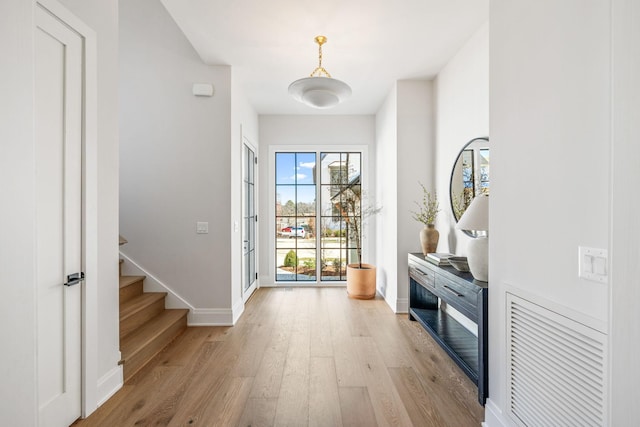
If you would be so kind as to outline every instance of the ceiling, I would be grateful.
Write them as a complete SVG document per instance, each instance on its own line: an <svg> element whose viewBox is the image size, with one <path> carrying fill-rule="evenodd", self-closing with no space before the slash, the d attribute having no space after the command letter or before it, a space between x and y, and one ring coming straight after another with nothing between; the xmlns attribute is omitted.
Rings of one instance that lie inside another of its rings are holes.
<svg viewBox="0 0 640 427"><path fill-rule="evenodd" d="M232 65L234 79L238 79L258 114L375 114L396 81L406 79L431 79L463 45L488 18L488 0L199 0L161 0L205 63L213 65ZM343 103L329 110L318 110L299 103L288 96L287 88L292 81L309 75L318 64L318 50L313 38L322 34L328 39L323 48L323 65L332 76L349 84L353 90L352 96Z"/></svg>

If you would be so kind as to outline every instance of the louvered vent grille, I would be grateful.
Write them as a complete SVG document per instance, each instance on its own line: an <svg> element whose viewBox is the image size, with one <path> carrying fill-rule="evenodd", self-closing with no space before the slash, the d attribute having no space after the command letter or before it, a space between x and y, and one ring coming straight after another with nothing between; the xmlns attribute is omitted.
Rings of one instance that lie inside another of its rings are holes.
<svg viewBox="0 0 640 427"><path fill-rule="evenodd" d="M510 404L509 411L516 422L526 427L549 426L606 426L606 371L606 335L550 310L507 292L508 355Z"/></svg>

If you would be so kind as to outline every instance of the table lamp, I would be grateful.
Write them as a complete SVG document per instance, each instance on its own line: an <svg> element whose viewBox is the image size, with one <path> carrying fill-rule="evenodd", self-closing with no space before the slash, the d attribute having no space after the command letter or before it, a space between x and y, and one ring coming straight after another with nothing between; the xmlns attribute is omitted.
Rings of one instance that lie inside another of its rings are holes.
<svg viewBox="0 0 640 427"><path fill-rule="evenodd" d="M489 223L488 219L489 215L489 194L480 194L474 198L454 228L462 230L487 232L485 235L479 235L469 241L467 254L469 268L473 276L476 280L488 282L488 237Z"/></svg>

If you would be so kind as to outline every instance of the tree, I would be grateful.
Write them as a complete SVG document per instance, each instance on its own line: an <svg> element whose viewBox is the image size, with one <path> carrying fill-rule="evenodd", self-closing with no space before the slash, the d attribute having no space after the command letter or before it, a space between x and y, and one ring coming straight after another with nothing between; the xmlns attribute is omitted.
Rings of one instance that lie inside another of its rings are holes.
<svg viewBox="0 0 640 427"><path fill-rule="evenodd" d="M347 225L347 237L353 239L356 247L359 268L362 269L362 241L364 237L362 231L365 219L372 215L377 214L383 208L374 206L362 207L363 194L360 185L352 185L344 189L340 197L336 198L335 206L340 212Z"/></svg>
<svg viewBox="0 0 640 427"><path fill-rule="evenodd" d="M292 200L288 200L282 207L282 215L285 216L295 216L296 210L294 202Z"/></svg>

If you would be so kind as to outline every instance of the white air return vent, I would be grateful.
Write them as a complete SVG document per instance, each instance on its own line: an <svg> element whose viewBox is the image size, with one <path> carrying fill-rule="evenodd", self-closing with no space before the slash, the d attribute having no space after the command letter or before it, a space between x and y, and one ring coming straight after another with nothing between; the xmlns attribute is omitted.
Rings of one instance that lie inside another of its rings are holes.
<svg viewBox="0 0 640 427"><path fill-rule="evenodd" d="M606 405L606 364L607 344L606 335L560 314L507 292L507 334L509 406L508 411L517 425L530 427L547 426L553 427L562 426L607 426Z"/></svg>

